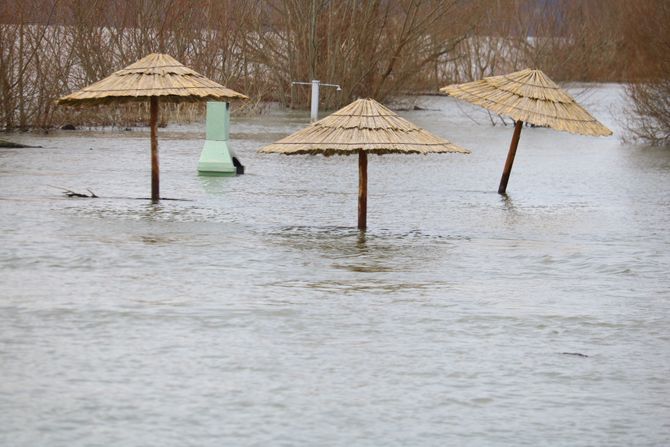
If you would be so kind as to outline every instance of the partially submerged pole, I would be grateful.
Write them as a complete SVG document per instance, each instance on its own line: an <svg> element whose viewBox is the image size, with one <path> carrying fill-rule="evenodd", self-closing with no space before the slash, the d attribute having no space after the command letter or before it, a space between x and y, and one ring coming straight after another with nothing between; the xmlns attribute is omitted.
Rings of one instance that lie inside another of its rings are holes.
<svg viewBox="0 0 670 447"><path fill-rule="evenodd" d="M319 98L320 91L320 87L334 87L338 92L342 91L341 86L337 84L321 83L320 80L312 80L311 82L295 81L291 81L291 88L294 85L310 85L311 87L310 121L312 123L318 120ZM293 90L291 90L291 104L293 104Z"/></svg>
<svg viewBox="0 0 670 447"><path fill-rule="evenodd" d="M318 80L311 80L311 109L310 122L314 122L318 120L319 97L319 93L320 81Z"/></svg>
<svg viewBox="0 0 670 447"><path fill-rule="evenodd" d="M157 132L158 110L158 97L152 96L150 100L150 117L151 139L151 190L152 188L151 199L154 202L158 202L160 198L159 185L159 164L158 151Z"/></svg>
<svg viewBox="0 0 670 447"><path fill-rule="evenodd" d="M367 214L367 154L362 148L359 152L359 184L358 207L358 229L364 231L366 230Z"/></svg>
<svg viewBox="0 0 670 447"><path fill-rule="evenodd" d="M507 158L505 164L499 187L498 192L500 194L506 194L506 189L511 172L518 144L520 137L521 130L523 125L523 121L516 121L513 136Z"/></svg>

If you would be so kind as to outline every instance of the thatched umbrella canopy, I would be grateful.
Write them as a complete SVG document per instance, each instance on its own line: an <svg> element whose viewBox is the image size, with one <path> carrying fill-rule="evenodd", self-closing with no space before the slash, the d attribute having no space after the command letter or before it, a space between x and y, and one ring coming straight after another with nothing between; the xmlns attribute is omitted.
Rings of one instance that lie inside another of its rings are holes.
<svg viewBox="0 0 670 447"><path fill-rule="evenodd" d="M613 132L600 123L575 101L575 99L562 89L540 70L525 69L511 74L490 77L477 81L443 87L440 91L485 108L497 114L509 116L516 121L514 133L498 192L505 194L523 122L578 134L594 136L609 136Z"/></svg>
<svg viewBox="0 0 670 447"><path fill-rule="evenodd" d="M167 54L153 53L97 82L86 87L79 91L60 98L56 103L64 105L95 105L124 102L141 101L150 101L151 150L152 168L152 201L160 200L159 187L159 172L157 134L158 108L159 101L176 102L192 102L212 100L229 101L235 99L248 99L247 96L225 87L186 67Z"/></svg>
<svg viewBox="0 0 670 447"><path fill-rule="evenodd" d="M359 174L358 227L361 231L366 229L367 213L367 154L410 153L422 154L455 152L468 154L469 151L436 136L416 126L373 99L359 99L308 127L260 149L259 152L270 153L279 153L288 155L303 154L345 155L358 154L359 160Z"/></svg>

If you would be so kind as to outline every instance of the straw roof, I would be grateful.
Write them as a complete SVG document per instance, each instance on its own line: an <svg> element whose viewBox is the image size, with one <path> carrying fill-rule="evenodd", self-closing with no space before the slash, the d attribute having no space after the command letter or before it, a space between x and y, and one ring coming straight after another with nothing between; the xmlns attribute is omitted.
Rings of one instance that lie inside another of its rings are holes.
<svg viewBox="0 0 670 447"><path fill-rule="evenodd" d="M60 98L57 104L72 105L95 105L113 102L136 101L144 101L151 97L159 97L171 102L187 102L209 100L249 99L247 96L225 87L186 67L170 56L165 54L153 53L101 80L79 91Z"/></svg>
<svg viewBox="0 0 670 447"><path fill-rule="evenodd" d="M345 107L299 131L259 150L264 153L311 154L321 153L327 156L337 154L356 154L360 150L376 154L397 153L417 153L421 154L454 152L469 153L469 151L436 136L416 126L373 99L359 99Z"/></svg>
<svg viewBox="0 0 670 447"><path fill-rule="evenodd" d="M511 74L490 77L477 81L443 87L440 91L480 106L498 114L508 116L516 120L582 135L603 136L611 135L612 131L600 123L575 101L566 91L562 89L540 70L525 69Z"/></svg>

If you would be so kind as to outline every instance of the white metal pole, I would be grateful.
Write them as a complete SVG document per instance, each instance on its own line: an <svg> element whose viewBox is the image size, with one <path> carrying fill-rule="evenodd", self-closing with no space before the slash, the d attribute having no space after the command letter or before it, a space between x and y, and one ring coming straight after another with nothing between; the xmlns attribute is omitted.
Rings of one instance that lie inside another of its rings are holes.
<svg viewBox="0 0 670 447"><path fill-rule="evenodd" d="M319 94L319 90L320 80L312 80L311 83L312 84L311 89L311 122L314 122L318 120L318 110Z"/></svg>

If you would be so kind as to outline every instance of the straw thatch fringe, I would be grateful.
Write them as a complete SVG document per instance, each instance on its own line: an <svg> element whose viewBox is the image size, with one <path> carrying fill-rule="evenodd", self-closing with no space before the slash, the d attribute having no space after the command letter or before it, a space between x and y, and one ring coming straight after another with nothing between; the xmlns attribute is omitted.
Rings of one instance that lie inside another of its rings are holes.
<svg viewBox="0 0 670 447"><path fill-rule="evenodd" d="M248 99L247 96L225 87L186 67L170 56L165 54L150 54L142 59L79 91L60 98L56 103L64 105L95 105L128 101L145 101L150 97L159 97L170 102L191 102L207 100L219 100Z"/></svg>
<svg viewBox="0 0 670 447"><path fill-rule="evenodd" d="M436 136L418 127L372 99L359 99L308 127L260 149L258 152L292 154L323 154L327 156L337 154L345 155L358 153L359 150L376 154L397 153L415 153L420 154L458 152L469 153L469 151Z"/></svg>
<svg viewBox="0 0 670 447"><path fill-rule="evenodd" d="M515 120L578 134L596 136L611 136L612 131L600 123L584 109L565 91L558 86L540 70L525 69L521 71L501 76L488 77L481 80L468 83L443 87L440 91L482 107L501 115L509 116Z"/></svg>

